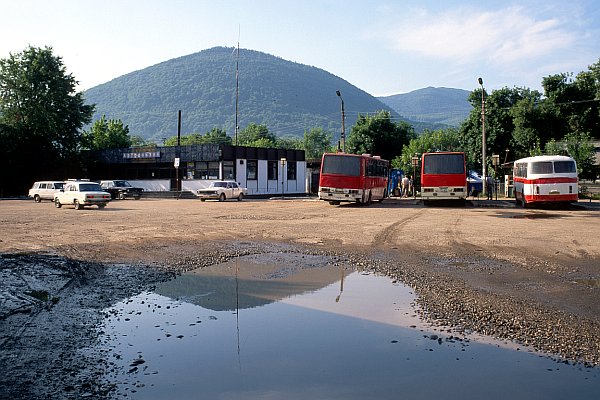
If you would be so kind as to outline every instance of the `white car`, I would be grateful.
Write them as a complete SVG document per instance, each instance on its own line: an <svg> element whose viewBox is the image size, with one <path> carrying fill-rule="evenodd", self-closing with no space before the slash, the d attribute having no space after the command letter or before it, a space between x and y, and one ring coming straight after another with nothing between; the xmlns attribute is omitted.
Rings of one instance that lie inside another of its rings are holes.
<svg viewBox="0 0 600 400"><path fill-rule="evenodd" d="M34 199L34 201L39 203L42 200L47 200L54 201L54 195L56 191L62 189L64 185L64 181L39 181L34 183L28 193L28 196Z"/></svg>
<svg viewBox="0 0 600 400"><path fill-rule="evenodd" d="M206 188L202 189L198 189L196 193L200 200L204 201L207 199L213 199L221 201L224 201L228 199L237 199L238 201L242 201L247 192L246 188L241 187L239 183L234 181L214 181Z"/></svg>
<svg viewBox="0 0 600 400"><path fill-rule="evenodd" d="M98 183L87 181L67 181L64 186L64 188L58 191L54 195L55 208L61 208L62 205L73 205L77 211L85 206L90 206L95 205L101 209L105 207L111 199L110 193L103 191Z"/></svg>

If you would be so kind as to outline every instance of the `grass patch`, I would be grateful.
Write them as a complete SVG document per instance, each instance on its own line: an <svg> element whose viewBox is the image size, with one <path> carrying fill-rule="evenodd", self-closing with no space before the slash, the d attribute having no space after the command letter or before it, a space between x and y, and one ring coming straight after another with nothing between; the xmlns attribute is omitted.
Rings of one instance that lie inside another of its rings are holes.
<svg viewBox="0 0 600 400"><path fill-rule="evenodd" d="M40 291L36 290L32 290L34 291L24 293L34 298L43 302L44 302L48 301L49 297L49 293L48 292L43 290Z"/></svg>

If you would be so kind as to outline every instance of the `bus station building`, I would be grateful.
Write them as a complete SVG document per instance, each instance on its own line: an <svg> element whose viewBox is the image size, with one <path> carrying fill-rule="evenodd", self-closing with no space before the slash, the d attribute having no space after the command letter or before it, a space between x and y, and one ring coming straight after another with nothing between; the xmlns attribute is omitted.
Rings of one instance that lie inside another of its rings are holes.
<svg viewBox="0 0 600 400"><path fill-rule="evenodd" d="M194 193L198 189L207 187L214 180L235 180L248 190L248 196L293 195L303 195L309 192L310 182L304 150L296 150L211 144L200 145L140 147L102 150L86 153L86 176L94 180L126 179L133 185L150 192L187 191Z"/></svg>

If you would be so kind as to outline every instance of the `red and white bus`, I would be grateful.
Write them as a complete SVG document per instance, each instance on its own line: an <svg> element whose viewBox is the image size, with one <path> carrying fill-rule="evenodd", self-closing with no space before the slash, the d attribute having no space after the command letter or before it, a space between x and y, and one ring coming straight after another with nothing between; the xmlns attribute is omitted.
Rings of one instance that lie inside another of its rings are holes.
<svg viewBox="0 0 600 400"><path fill-rule="evenodd" d="M333 205L338 205L342 202L354 202L362 204L368 204L373 200L382 200L388 196L387 190L389 167L389 162L378 157L367 154L325 153L322 157L318 195L319 199L327 201Z"/></svg>
<svg viewBox="0 0 600 400"><path fill-rule="evenodd" d="M466 200L468 194L467 189L466 164L465 152L432 152L422 154L421 167L421 196L426 205L432 200Z"/></svg>
<svg viewBox="0 0 600 400"><path fill-rule="evenodd" d="M576 163L572 157L551 155L552 156L538 156L519 159L514 162L513 178L516 204L520 203L525 207L530 204L551 203L569 203L578 201L578 179Z"/></svg>

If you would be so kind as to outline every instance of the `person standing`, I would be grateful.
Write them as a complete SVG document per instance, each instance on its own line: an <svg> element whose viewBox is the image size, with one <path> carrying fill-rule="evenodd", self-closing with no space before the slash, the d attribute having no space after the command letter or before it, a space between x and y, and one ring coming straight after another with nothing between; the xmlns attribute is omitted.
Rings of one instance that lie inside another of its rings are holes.
<svg viewBox="0 0 600 400"><path fill-rule="evenodd" d="M402 189L402 196L403 198L408 197L408 192L410 184L410 179L406 176L405 175L402 179L401 183Z"/></svg>
<svg viewBox="0 0 600 400"><path fill-rule="evenodd" d="M493 179L491 176L487 176L485 180L487 196L487 200L492 200L493 198L493 190L494 184Z"/></svg>

